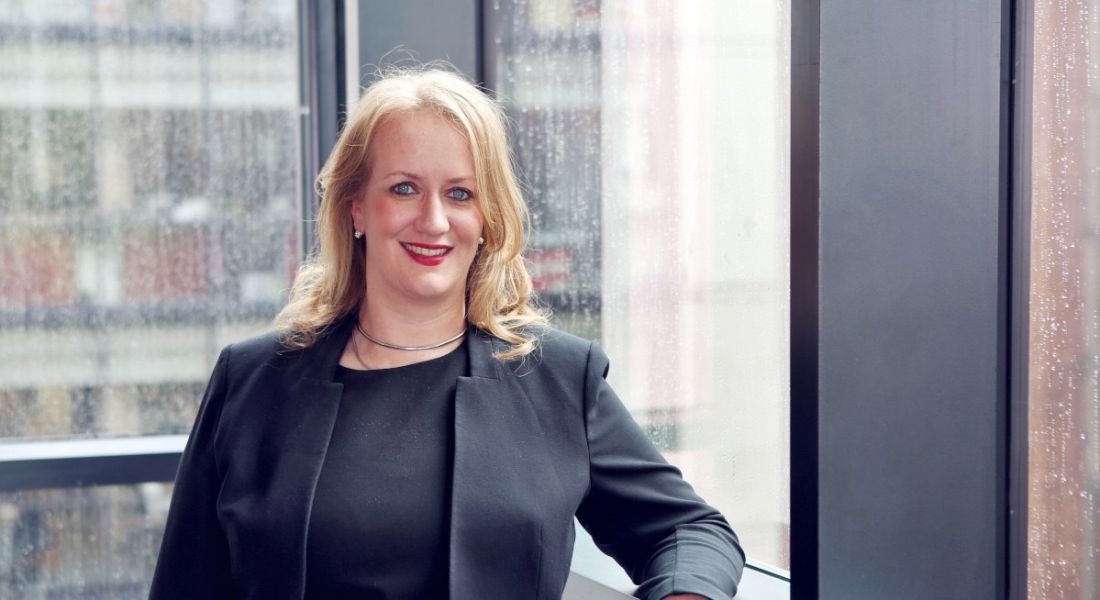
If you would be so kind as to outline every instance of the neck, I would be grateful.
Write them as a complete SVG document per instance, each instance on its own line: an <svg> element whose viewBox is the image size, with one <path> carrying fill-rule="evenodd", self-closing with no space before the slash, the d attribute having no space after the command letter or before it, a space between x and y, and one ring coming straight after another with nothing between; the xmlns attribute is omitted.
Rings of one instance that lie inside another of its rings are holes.
<svg viewBox="0 0 1100 600"><path fill-rule="evenodd" d="M429 309L414 305L395 305L365 298L359 309L358 318L363 329L373 337L390 344L409 347L433 345L450 338L466 327L465 314L465 304L463 299L442 306L436 305ZM453 350L462 342L461 338L438 348L420 351L404 351L387 348L368 341L360 336L358 340L360 352L370 368L387 368L420 362L441 356Z"/></svg>
<svg viewBox="0 0 1100 600"><path fill-rule="evenodd" d="M363 328L374 337L395 344L407 346L417 346L435 343L452 336L465 327L465 302L461 298L442 306L423 307L414 305L396 305L365 299L360 306L358 317Z"/></svg>

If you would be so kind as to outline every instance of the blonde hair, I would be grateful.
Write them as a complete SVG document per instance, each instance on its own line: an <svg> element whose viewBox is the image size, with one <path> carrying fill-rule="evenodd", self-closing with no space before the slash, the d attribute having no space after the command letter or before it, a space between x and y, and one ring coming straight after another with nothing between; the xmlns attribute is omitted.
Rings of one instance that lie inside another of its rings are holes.
<svg viewBox="0 0 1100 600"><path fill-rule="evenodd" d="M343 129L316 181L323 194L317 225L318 245L312 257L301 267L291 289L290 300L273 322L288 348L308 348L327 327L356 309L365 295L365 246L354 239L350 205L361 194L369 176L368 145L381 124L394 116L426 109L454 121L469 141L477 178L479 207L484 217L484 244L479 248L468 274L466 287L467 319L471 324L507 342L511 348L496 355L499 360L522 357L535 349L537 329L548 324L545 313L533 305L533 285L522 256L530 221L528 210L517 181L507 137L506 119L500 107L477 87L459 75L433 64L390 70L366 89Z"/></svg>

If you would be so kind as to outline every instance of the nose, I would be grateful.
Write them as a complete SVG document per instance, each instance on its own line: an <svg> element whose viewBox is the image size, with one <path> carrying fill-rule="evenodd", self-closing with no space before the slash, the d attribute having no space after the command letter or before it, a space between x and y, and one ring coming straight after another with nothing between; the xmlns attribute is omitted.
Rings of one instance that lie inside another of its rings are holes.
<svg viewBox="0 0 1100 600"><path fill-rule="evenodd" d="M432 193L426 197L421 204L419 213L415 224L418 231L427 235L441 235L449 230L449 222L448 217L443 199L438 193Z"/></svg>

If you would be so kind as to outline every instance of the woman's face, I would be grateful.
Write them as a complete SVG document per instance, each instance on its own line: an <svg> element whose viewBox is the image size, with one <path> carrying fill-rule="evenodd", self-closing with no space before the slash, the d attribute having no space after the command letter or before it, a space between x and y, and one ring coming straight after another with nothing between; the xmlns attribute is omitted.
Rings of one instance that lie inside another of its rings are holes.
<svg viewBox="0 0 1100 600"><path fill-rule="evenodd" d="M365 233L367 285L371 298L391 302L423 304L443 304L463 301L468 271L476 253L483 223L479 204L473 159L466 137L449 121L429 111L418 111L389 119L377 129L368 149L371 174L361 197L353 203L351 211L355 228Z"/></svg>

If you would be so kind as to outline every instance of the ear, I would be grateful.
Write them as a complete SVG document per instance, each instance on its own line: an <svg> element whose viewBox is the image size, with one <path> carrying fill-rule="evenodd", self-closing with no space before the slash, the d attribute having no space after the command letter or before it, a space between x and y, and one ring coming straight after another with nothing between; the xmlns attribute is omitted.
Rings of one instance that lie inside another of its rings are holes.
<svg viewBox="0 0 1100 600"><path fill-rule="evenodd" d="M362 207L364 199L362 196L358 196L350 204L350 211L354 230L365 231L365 212Z"/></svg>

